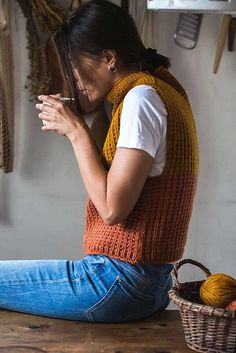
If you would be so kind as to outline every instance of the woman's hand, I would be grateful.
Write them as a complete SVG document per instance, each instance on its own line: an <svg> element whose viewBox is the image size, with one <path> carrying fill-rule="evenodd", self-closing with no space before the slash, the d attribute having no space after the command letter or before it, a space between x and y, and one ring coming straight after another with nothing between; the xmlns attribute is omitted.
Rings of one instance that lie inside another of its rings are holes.
<svg viewBox="0 0 236 353"><path fill-rule="evenodd" d="M79 124L84 123L83 119L74 114L66 103L58 99L60 96L60 94L53 95L42 95L37 98L43 102L40 104L36 104L36 108L42 111L39 115L39 118L47 122L45 125L41 127L42 130L47 131L54 131L63 136L67 136L69 138L73 133ZM44 104L44 102L45 102L51 105Z"/></svg>

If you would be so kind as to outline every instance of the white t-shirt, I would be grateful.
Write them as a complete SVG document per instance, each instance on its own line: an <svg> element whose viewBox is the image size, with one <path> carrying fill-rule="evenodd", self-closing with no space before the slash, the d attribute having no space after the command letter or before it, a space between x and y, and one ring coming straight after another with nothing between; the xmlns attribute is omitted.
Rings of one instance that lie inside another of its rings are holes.
<svg viewBox="0 0 236 353"><path fill-rule="evenodd" d="M143 150L150 154L154 159L149 175L150 176L160 175L164 167L166 159L166 137L167 123L166 119L167 113L164 103L154 88L147 85L138 85L131 89L125 96L120 121L120 132L117 144L117 147L135 148Z"/></svg>

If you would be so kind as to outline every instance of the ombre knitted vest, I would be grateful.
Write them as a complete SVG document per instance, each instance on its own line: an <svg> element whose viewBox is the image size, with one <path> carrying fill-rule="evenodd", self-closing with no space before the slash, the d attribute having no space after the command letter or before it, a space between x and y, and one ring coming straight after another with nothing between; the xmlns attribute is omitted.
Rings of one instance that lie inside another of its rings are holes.
<svg viewBox="0 0 236 353"><path fill-rule="evenodd" d="M142 72L132 73L116 82L106 99L113 104L112 119L102 151L102 160L108 171L114 157L119 133L121 111L124 97L129 90L135 86L143 84L152 86L164 101L167 112L167 151L165 167L161 175L147 178L137 202L132 211L124 221L118 224L111 226L104 223L90 198L87 203L85 232L83 242L85 254L102 254L133 263L164 263L176 261L182 257L185 247L197 183L199 158L198 153L198 144L194 120L186 92L180 84L170 73L167 69L160 67L152 75Z"/></svg>

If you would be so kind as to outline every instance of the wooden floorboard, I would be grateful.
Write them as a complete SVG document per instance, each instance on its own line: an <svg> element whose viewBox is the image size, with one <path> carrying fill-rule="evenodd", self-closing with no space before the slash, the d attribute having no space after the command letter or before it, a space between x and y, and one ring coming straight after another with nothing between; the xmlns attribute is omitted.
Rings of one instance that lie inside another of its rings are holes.
<svg viewBox="0 0 236 353"><path fill-rule="evenodd" d="M10 311L0 310L0 353L189 353L194 351L187 347L178 311L166 311L155 314L145 319L122 323L89 323L49 318Z"/></svg>

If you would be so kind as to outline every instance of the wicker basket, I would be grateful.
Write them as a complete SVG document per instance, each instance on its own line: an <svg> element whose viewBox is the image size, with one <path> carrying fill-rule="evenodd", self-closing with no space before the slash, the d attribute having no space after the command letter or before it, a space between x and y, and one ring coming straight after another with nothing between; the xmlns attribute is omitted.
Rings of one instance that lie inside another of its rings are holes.
<svg viewBox="0 0 236 353"><path fill-rule="evenodd" d="M225 309L208 306L203 304L200 298L199 292L201 284L205 281L200 281L181 283L178 280L178 269L184 264L189 263L198 266L205 272L206 276L211 275L210 271L199 262L189 259L184 259L177 263L172 271L173 285L169 292L169 296L175 304L179 306L180 313L185 335L185 339L189 348L199 352L218 353L236 353L236 321L235 312Z"/></svg>

